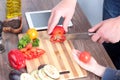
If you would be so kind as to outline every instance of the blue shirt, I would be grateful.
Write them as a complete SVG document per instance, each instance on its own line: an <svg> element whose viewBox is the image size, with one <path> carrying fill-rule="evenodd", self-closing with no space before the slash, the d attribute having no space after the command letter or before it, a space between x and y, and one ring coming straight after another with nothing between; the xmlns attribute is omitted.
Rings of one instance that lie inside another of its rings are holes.
<svg viewBox="0 0 120 80"><path fill-rule="evenodd" d="M113 69L111 68L107 68L104 73L102 79L103 80L120 80L120 70Z"/></svg>

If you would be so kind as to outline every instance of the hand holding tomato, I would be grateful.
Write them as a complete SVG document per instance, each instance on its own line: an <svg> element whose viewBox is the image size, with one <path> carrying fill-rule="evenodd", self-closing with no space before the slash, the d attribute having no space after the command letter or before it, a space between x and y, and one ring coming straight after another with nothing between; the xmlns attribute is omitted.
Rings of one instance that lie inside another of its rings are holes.
<svg viewBox="0 0 120 80"><path fill-rule="evenodd" d="M96 68L99 65L96 61L92 56L90 57L90 55L88 55L89 53L83 52L81 53L81 51L78 50L75 50L76 49L72 50L72 52L74 59L80 66L86 70L90 71L91 72L95 71ZM84 56L87 56L87 58L84 57ZM82 54L82 56L79 55ZM79 58L81 58L81 60ZM89 59L89 58L91 58ZM83 55L84 54L84 55ZM88 58L89 57L89 58Z"/></svg>
<svg viewBox="0 0 120 80"><path fill-rule="evenodd" d="M88 52L83 52L73 49L72 52L74 59L82 68L95 74L98 76L102 77L104 73L104 72L106 69L107 68L97 63L97 62L91 55L91 57L90 56ZM89 60L89 56L90 58L90 59ZM81 55L80 56L80 54L81 54ZM87 56L87 57L86 58L86 56Z"/></svg>

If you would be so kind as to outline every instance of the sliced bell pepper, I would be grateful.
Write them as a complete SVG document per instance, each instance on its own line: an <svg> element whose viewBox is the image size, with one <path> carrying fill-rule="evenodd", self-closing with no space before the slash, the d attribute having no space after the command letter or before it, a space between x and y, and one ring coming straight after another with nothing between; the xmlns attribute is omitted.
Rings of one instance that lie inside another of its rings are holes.
<svg viewBox="0 0 120 80"><path fill-rule="evenodd" d="M65 35L65 31L63 27L61 26L56 26L53 30L53 32L49 35L51 35L50 40L50 41L54 43L57 42L64 42L66 39Z"/></svg>
<svg viewBox="0 0 120 80"><path fill-rule="evenodd" d="M17 49L15 49L11 50L8 54L8 58L10 65L14 68L18 70L25 67L26 66L25 63L25 58L21 51Z"/></svg>

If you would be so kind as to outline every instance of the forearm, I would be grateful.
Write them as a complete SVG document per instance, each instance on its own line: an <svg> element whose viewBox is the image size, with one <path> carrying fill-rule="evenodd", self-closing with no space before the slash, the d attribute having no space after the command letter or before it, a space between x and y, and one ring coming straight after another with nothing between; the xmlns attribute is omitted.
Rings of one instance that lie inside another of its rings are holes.
<svg viewBox="0 0 120 80"><path fill-rule="evenodd" d="M120 70L118 70L106 67L102 66L98 64L99 65L97 65L93 68L95 69L90 72L92 72L98 76L102 78L102 80L120 80Z"/></svg>
<svg viewBox="0 0 120 80"><path fill-rule="evenodd" d="M110 68L106 68L106 69L103 76L102 75L102 80L120 80L120 70L118 70Z"/></svg>
<svg viewBox="0 0 120 80"><path fill-rule="evenodd" d="M102 77L106 69L107 68L103 66L98 64L98 65L95 66L93 70L94 71L90 71L92 72L97 75L97 76Z"/></svg>

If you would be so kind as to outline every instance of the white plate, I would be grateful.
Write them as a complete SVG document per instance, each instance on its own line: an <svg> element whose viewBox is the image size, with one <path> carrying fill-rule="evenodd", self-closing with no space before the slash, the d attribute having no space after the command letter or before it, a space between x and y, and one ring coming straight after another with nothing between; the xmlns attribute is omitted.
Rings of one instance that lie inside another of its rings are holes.
<svg viewBox="0 0 120 80"><path fill-rule="evenodd" d="M27 12L25 13L26 17L29 27L30 28L35 28L36 30L40 30L47 29L48 28L47 24L48 26L48 21L51 14L51 10L45 10L43 11L39 11ZM58 25L62 25L64 19L62 18L61 18L58 24ZM71 21L70 22L68 25L69 27L73 25Z"/></svg>

